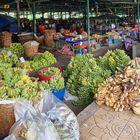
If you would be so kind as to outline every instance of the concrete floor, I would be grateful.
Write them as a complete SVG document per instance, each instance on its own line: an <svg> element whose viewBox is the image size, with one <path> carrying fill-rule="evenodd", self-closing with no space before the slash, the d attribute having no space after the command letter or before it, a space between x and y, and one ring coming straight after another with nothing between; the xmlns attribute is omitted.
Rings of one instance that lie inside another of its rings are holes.
<svg viewBox="0 0 140 140"><path fill-rule="evenodd" d="M140 116L135 115L132 111L118 112L116 112L110 108L103 105L104 106L99 106L94 102L90 105L77 116L80 127L81 140L140 140Z"/></svg>

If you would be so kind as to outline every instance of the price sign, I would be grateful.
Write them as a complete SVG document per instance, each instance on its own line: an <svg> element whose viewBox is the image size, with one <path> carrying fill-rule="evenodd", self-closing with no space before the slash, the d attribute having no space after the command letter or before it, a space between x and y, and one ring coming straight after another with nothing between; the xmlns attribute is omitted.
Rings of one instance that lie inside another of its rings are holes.
<svg viewBox="0 0 140 140"><path fill-rule="evenodd" d="M4 9L9 9L10 7L10 5L9 4L5 4L4 7Z"/></svg>
<svg viewBox="0 0 140 140"><path fill-rule="evenodd" d="M24 57L21 57L19 58L22 63L26 61L25 60Z"/></svg>
<svg viewBox="0 0 140 140"><path fill-rule="evenodd" d="M12 56L12 52L10 51L8 51L8 56Z"/></svg>

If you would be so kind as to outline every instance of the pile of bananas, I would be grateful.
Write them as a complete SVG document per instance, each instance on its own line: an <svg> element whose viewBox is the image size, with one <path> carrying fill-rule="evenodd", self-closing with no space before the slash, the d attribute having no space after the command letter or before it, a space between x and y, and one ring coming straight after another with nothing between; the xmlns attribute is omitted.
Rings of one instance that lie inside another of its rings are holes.
<svg viewBox="0 0 140 140"><path fill-rule="evenodd" d="M1 52L0 53L0 62L3 63L11 63L9 64L14 65L18 62L19 62L18 57L16 54L13 54L9 56L8 53L8 51L4 50Z"/></svg>
<svg viewBox="0 0 140 140"><path fill-rule="evenodd" d="M50 65L56 63L56 59L55 59L54 55L47 51L39 55L33 57L33 58L31 62L31 68L34 70L38 70L39 69Z"/></svg>
<svg viewBox="0 0 140 140"><path fill-rule="evenodd" d="M18 56L22 56L24 54L24 50L22 45L19 43L12 43L9 48L5 48L6 51L11 51L12 53L17 55Z"/></svg>
<svg viewBox="0 0 140 140"><path fill-rule="evenodd" d="M32 70L31 66L31 62L30 61L26 61L24 62L19 62L15 65L18 67L25 69L29 72L33 71Z"/></svg>
<svg viewBox="0 0 140 140"><path fill-rule="evenodd" d="M64 78L61 76L57 76L56 78L52 79L49 81L42 81L39 83L40 87L40 90L50 89L54 89L59 90L63 89L65 85L64 84Z"/></svg>
<svg viewBox="0 0 140 140"><path fill-rule="evenodd" d="M116 72L117 73L113 76L109 78L100 85L97 91L96 98L96 102L98 105L105 104L110 107L114 108L115 111L119 111L128 110L130 109L130 104L140 93L140 69L135 69L128 66L127 67L120 71Z"/></svg>

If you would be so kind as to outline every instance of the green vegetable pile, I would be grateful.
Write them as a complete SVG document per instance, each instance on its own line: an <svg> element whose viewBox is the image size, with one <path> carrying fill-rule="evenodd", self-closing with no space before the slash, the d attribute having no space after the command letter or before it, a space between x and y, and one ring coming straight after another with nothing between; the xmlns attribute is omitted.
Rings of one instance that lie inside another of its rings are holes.
<svg viewBox="0 0 140 140"><path fill-rule="evenodd" d="M33 70L38 70L39 69L50 65L56 63L56 60L54 56L52 55L54 54L52 54L47 51L45 52L44 53L33 57L31 62L31 66Z"/></svg>
<svg viewBox="0 0 140 140"><path fill-rule="evenodd" d="M42 75L47 76L53 76L59 73L60 70L58 68L54 67L50 67L42 73L44 74Z"/></svg>
<svg viewBox="0 0 140 140"><path fill-rule="evenodd" d="M72 58L65 72L64 73L65 78L68 79L66 85L68 91L74 95L78 96L79 100L74 104L78 105L89 104L93 99L93 92L96 93L97 88L99 84L103 82L106 78L110 77L117 68L123 65L129 61L131 59L121 50L117 50L113 52L109 51L106 55L95 60L92 55L88 54L82 55L78 55ZM114 59L112 61L112 55ZM102 61L104 60L105 62Z"/></svg>

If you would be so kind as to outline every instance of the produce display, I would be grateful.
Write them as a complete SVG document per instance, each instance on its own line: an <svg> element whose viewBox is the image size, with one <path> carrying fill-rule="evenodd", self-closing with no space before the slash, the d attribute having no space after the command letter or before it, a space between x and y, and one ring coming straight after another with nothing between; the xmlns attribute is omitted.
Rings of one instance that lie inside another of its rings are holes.
<svg viewBox="0 0 140 140"><path fill-rule="evenodd" d="M70 91L71 94L78 96L79 99L77 103L75 104L79 105L88 104L92 101L93 95L94 97L93 93L96 93L97 88L99 84L103 82L106 78L110 77L117 69L117 68L121 67L127 63L130 59L124 52L123 50L117 50L113 51L108 51L106 55L105 53L105 56L95 59L93 59L93 56L89 54L82 55L78 55L72 58L65 72L64 76L68 79L66 84L68 91Z"/></svg>
<svg viewBox="0 0 140 140"><path fill-rule="evenodd" d="M110 76L111 75L110 71L103 70L102 68L98 66L95 60L92 55L88 54L84 54L86 55L78 55L72 58L65 72L65 76L68 78L67 85L66 84L68 91L72 94L78 96L79 99L77 103L75 104L79 105L91 103L93 95L93 91L97 92L96 91L96 89L99 83L101 83L105 78Z"/></svg>
<svg viewBox="0 0 140 140"><path fill-rule="evenodd" d="M27 70L29 72L33 71L32 70L31 66L31 62L30 61L27 61L23 62L18 62L16 65L16 67L22 68Z"/></svg>
<svg viewBox="0 0 140 140"><path fill-rule="evenodd" d="M18 56L15 54L9 55L7 50L4 50L0 52L0 62L5 63L11 63L9 64L14 65L18 62L19 62Z"/></svg>
<svg viewBox="0 0 140 140"><path fill-rule="evenodd" d="M98 65L105 69L111 70L112 74L113 73L118 69L116 68L120 68L124 66L124 64L126 64L130 61L130 57L126 55L124 51L122 50L117 49L114 51L109 51L102 57L101 57L98 59L97 60Z"/></svg>
<svg viewBox="0 0 140 140"><path fill-rule="evenodd" d="M36 81L32 81L30 77L26 74L28 72L24 69L18 68L9 68L5 69L1 68L0 71L0 75L1 79L0 80L2 84L2 86L0 88L0 98L4 99L13 98L22 98L31 99L36 96L37 96L37 95L39 91L38 83Z"/></svg>
<svg viewBox="0 0 140 140"><path fill-rule="evenodd" d="M56 63L56 60L54 56L52 55L54 54L52 54L47 51L39 55L34 56L31 61L31 68L34 70L38 70L39 69L50 65Z"/></svg>
<svg viewBox="0 0 140 140"><path fill-rule="evenodd" d="M126 66L125 68L115 73L115 75L109 78L100 85L97 91L96 96L96 103L100 105L102 104L106 104L106 105L111 107L114 108L115 111L119 111L128 110L130 109L130 104L133 100L135 98L140 94L140 88L139 90L140 84L140 69L135 69L129 66Z"/></svg>
<svg viewBox="0 0 140 140"><path fill-rule="evenodd" d="M55 78L48 81L41 81L40 84L40 89L42 90L49 89L53 89L60 90L64 88L65 86L64 82L64 78L62 76L59 76L55 77Z"/></svg>
<svg viewBox="0 0 140 140"><path fill-rule="evenodd" d="M11 51L12 53L17 55L18 56L22 56L24 54L24 50L22 45L19 43L12 43L9 48L5 48L6 51Z"/></svg>

